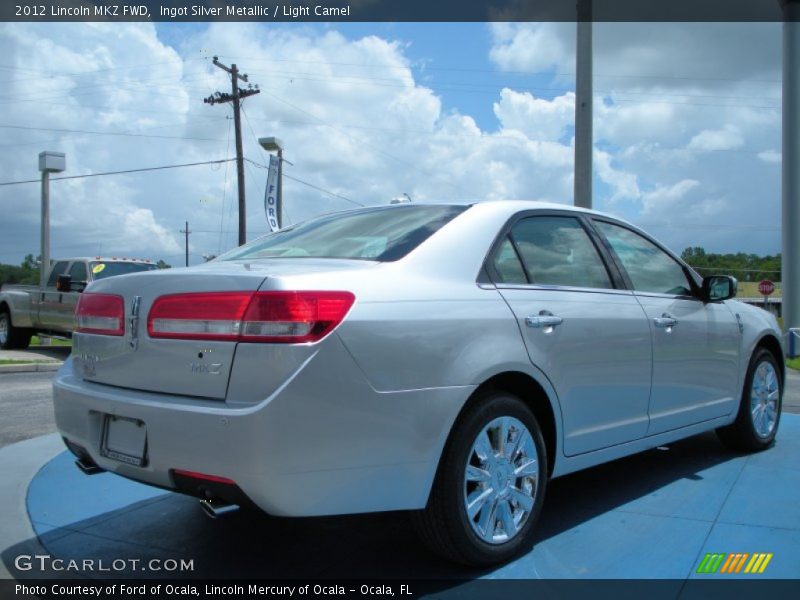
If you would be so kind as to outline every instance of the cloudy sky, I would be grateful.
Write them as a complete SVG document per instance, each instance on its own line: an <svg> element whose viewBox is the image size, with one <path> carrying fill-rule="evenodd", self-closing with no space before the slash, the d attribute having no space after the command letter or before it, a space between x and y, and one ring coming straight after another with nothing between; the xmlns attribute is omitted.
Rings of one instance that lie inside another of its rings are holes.
<svg viewBox="0 0 800 600"><path fill-rule="evenodd" d="M570 23L346 24L2 23L0 33L0 182L37 179L37 154L44 149L67 153L67 176L219 159L235 156L230 105L205 105L202 99L217 90L229 91L229 79L210 62L215 54L226 64L236 63L263 92L244 101L243 132L247 191L249 240L266 231L263 202L267 158L255 138L274 134L285 142L285 206L289 222L360 204L383 204L404 193L421 200L528 198L572 204L575 25ZM780 252L781 23L679 24L594 24L595 149L594 207L639 224L676 250L701 244L709 251L771 253ZM184 220L190 222L190 263L233 247L237 238L235 163L52 182L52 256L95 254L132 255L182 265ZM39 186L0 186L0 262L16 264L39 248Z"/></svg>

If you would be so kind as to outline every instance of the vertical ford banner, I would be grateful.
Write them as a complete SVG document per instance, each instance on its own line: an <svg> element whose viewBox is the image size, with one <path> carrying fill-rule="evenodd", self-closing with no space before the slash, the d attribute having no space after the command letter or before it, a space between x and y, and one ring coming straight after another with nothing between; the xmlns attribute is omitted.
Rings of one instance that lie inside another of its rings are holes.
<svg viewBox="0 0 800 600"><path fill-rule="evenodd" d="M268 174L265 192L264 205L266 217L271 232L279 231L279 227L277 217L277 204L279 200L277 194L278 158L274 155L270 155Z"/></svg>

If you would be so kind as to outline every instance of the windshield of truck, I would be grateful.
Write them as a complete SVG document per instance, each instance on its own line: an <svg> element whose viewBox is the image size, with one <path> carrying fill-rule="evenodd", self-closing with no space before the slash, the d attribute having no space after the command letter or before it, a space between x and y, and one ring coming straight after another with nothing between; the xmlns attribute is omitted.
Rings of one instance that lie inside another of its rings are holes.
<svg viewBox="0 0 800 600"><path fill-rule="evenodd" d="M380 207L332 214L313 219L265 236L221 256L221 260L237 260L267 258L337 258L379 261L392 261L401 259L455 217L466 210L468 206L440 205L403 205L405 206Z"/></svg>
<svg viewBox="0 0 800 600"><path fill-rule="evenodd" d="M90 263L90 267L93 274L93 279L96 280L121 275L152 270L157 268L156 264L140 263L118 262L110 262L96 261Z"/></svg>

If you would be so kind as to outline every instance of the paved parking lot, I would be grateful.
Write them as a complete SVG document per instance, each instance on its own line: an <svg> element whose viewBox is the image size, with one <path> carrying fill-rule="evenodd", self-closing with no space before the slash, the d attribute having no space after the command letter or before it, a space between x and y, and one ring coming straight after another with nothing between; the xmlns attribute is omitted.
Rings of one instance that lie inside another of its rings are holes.
<svg viewBox="0 0 800 600"><path fill-rule="evenodd" d="M775 448L755 455L738 455L725 450L710 433L554 480L548 494L536 544L532 552L498 569L472 570L454 566L430 554L417 540L404 513L297 519L276 518L253 512L238 512L214 521L202 513L196 500L144 486L107 473L88 477L77 471L69 454L60 453L35 475L28 490L26 508L35 533L47 553L58 558L103 560L132 559L140 563L121 574L139 577L160 577L160 572L141 571L141 565L152 559L192 560L194 570L170 573L170 577L307 578L345 577L358 578L659 578L684 580L702 576L695 572L705 552L770 552L774 555L763 577L800 578L800 474L795 457L800 453L800 416L785 415ZM1 556L11 575L18 575L10 561L25 543L6 549Z"/></svg>

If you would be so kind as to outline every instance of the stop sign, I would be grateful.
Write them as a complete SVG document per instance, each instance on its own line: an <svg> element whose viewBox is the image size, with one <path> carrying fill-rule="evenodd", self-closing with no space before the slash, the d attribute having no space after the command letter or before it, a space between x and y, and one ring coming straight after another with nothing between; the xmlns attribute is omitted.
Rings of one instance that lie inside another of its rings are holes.
<svg viewBox="0 0 800 600"><path fill-rule="evenodd" d="M775 286L773 282L765 279L758 283L758 288L759 292L763 295L767 296L772 294L775 290Z"/></svg>

